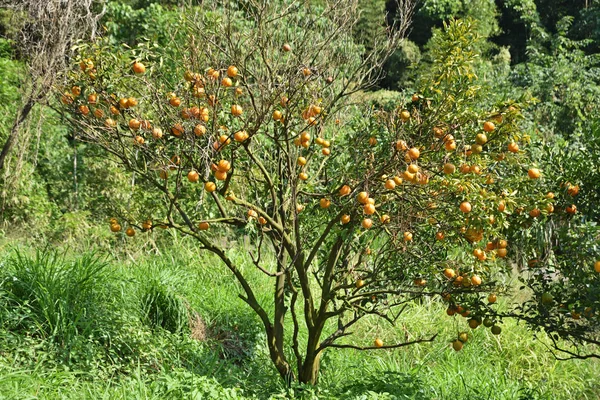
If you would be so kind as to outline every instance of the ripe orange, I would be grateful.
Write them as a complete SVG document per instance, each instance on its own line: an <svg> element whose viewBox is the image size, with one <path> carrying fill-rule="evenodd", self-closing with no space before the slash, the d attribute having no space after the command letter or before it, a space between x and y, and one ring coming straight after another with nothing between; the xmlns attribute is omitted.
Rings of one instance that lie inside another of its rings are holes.
<svg viewBox="0 0 600 400"><path fill-rule="evenodd" d="M311 69L306 67L304 68L303 68L302 72L305 77L307 77L311 75L312 73Z"/></svg>
<svg viewBox="0 0 600 400"><path fill-rule="evenodd" d="M413 160L417 160L418 159L420 155L420 151L416 147L412 147L408 152L409 157Z"/></svg>
<svg viewBox="0 0 600 400"><path fill-rule="evenodd" d="M178 97L174 96L169 99L169 104L174 107L179 107L181 103L181 101Z"/></svg>
<svg viewBox="0 0 600 400"><path fill-rule="evenodd" d="M506 207L505 203L503 202L505 201L501 201L498 206L498 211L500 212L504 212L504 211Z"/></svg>
<svg viewBox="0 0 600 400"><path fill-rule="evenodd" d="M339 190L339 192L338 192L340 196L345 196L349 194L350 194L351 190L350 186L346 185L343 185Z"/></svg>
<svg viewBox="0 0 600 400"><path fill-rule="evenodd" d="M528 170L528 174L529 178L533 179L537 179L540 178L541 174L540 170L536 168L531 168Z"/></svg>
<svg viewBox="0 0 600 400"><path fill-rule="evenodd" d="M214 172L214 175L217 180L223 181L227 179L227 172L221 171L218 171Z"/></svg>
<svg viewBox="0 0 600 400"><path fill-rule="evenodd" d="M228 77L233 78L235 78L238 74L238 68L232 65L228 67L227 72L226 72Z"/></svg>
<svg viewBox="0 0 600 400"><path fill-rule="evenodd" d="M225 87L229 87L233 86L233 81L228 77L222 78L221 85Z"/></svg>
<svg viewBox="0 0 600 400"><path fill-rule="evenodd" d="M308 175L304 172L301 172L299 175L299 179L304 181L308 179Z"/></svg>
<svg viewBox="0 0 600 400"><path fill-rule="evenodd" d="M391 190L395 189L396 185L395 181L393 179L389 179L387 180L386 181L384 187L389 190Z"/></svg>
<svg viewBox="0 0 600 400"><path fill-rule="evenodd" d="M208 222L200 222L198 226L199 230L208 230L210 226Z"/></svg>
<svg viewBox="0 0 600 400"><path fill-rule="evenodd" d="M413 240L413 234L411 232L406 231L403 235L404 241L408 242Z"/></svg>
<svg viewBox="0 0 600 400"><path fill-rule="evenodd" d="M472 208L471 204L469 202L465 201L460 204L460 209L464 214L471 212Z"/></svg>
<svg viewBox="0 0 600 400"><path fill-rule="evenodd" d="M213 182L206 182L204 185L204 189L208 192L214 192L216 189L216 184Z"/></svg>
<svg viewBox="0 0 600 400"><path fill-rule="evenodd" d="M375 206L372 204L365 204L363 208L364 213L368 215L371 215L375 213Z"/></svg>
<svg viewBox="0 0 600 400"><path fill-rule="evenodd" d="M350 222L351 218L350 215L346 214L344 214L340 219L340 220L342 224L346 224Z"/></svg>
<svg viewBox="0 0 600 400"><path fill-rule="evenodd" d="M328 148L323 148L321 151L323 155L327 156L330 155L331 150Z"/></svg>
<svg viewBox="0 0 600 400"><path fill-rule="evenodd" d="M187 177L189 181L193 183L198 182L199 178L200 178L198 172L194 170L192 170L188 173Z"/></svg>
<svg viewBox="0 0 600 400"><path fill-rule="evenodd" d="M377 143L377 139L374 137L370 137L368 142L369 142L370 147L371 146L375 146Z"/></svg>
<svg viewBox="0 0 600 400"><path fill-rule="evenodd" d="M380 218L380 222L383 224L387 224L391 221L391 217L389 215L385 214L383 214Z"/></svg>
<svg viewBox="0 0 600 400"><path fill-rule="evenodd" d="M497 298L496 294L493 293L488 296L488 302L492 304L496 302L497 300Z"/></svg>
<svg viewBox="0 0 600 400"><path fill-rule="evenodd" d="M412 102L416 102L420 99L419 98L418 94L414 93L416 94L413 94L411 98Z"/></svg>
<svg viewBox="0 0 600 400"><path fill-rule="evenodd" d="M247 132L242 130L243 131L237 131L234 135L234 140L237 142L243 142L249 138L249 136Z"/></svg>
<svg viewBox="0 0 600 400"><path fill-rule="evenodd" d="M321 208L325 209L330 207L331 203L331 201L329 199L325 198L321 198L319 203Z"/></svg>
<svg viewBox="0 0 600 400"><path fill-rule="evenodd" d="M418 278L413 281L413 282L415 286L421 286L421 287L426 285L427 281L425 279L421 278Z"/></svg>
<svg viewBox="0 0 600 400"><path fill-rule="evenodd" d="M444 147L445 145L445 150L449 152L455 150L456 148L456 142L453 140L448 140L450 141L446 141Z"/></svg>
<svg viewBox="0 0 600 400"><path fill-rule="evenodd" d="M145 141L143 137L138 135L134 138L134 143L139 145L143 145Z"/></svg>
<svg viewBox="0 0 600 400"><path fill-rule="evenodd" d="M415 164L410 164L407 168L408 171L413 174L417 173L419 171L419 167Z"/></svg>
<svg viewBox="0 0 600 400"><path fill-rule="evenodd" d="M174 136L179 137L184 133L184 129L182 125L178 123L179 124L175 124L171 129L171 132Z"/></svg>
<svg viewBox="0 0 600 400"><path fill-rule="evenodd" d="M567 189L568 194L573 197L577 195L579 193L579 189L580 189L578 185L574 185L568 184Z"/></svg>
<svg viewBox="0 0 600 400"><path fill-rule="evenodd" d="M119 223L113 223L115 224L111 224L110 227L111 231L116 233L117 232L121 231L121 225L117 224Z"/></svg>
<svg viewBox="0 0 600 400"><path fill-rule="evenodd" d="M243 112L242 107L238 105L232 105L231 108L231 114L235 116L241 116Z"/></svg>
<svg viewBox="0 0 600 400"><path fill-rule="evenodd" d="M454 269L449 268L445 268L447 269L444 269L443 273L448 279L452 279L456 277L456 273Z"/></svg>
<svg viewBox="0 0 600 400"><path fill-rule="evenodd" d="M360 279L358 280L357 280L355 284L356 288L360 289L362 287L365 285L365 281L361 279Z"/></svg>
<svg viewBox="0 0 600 400"><path fill-rule="evenodd" d="M491 132L495 130L495 126L493 122L489 121L487 121L483 124L483 128L485 132Z"/></svg>
<svg viewBox="0 0 600 400"><path fill-rule="evenodd" d="M407 110L402 110L400 114L400 117L403 122L405 122L409 120L411 115L410 116L410 112Z"/></svg>
<svg viewBox="0 0 600 400"><path fill-rule="evenodd" d="M374 342L374 346L378 348L379 348L383 347L384 343L383 342L380 338L376 338Z"/></svg>
<svg viewBox="0 0 600 400"><path fill-rule="evenodd" d="M363 228L368 229L372 228L373 222L371 219L367 218L364 219L363 219L361 224Z"/></svg>
<svg viewBox="0 0 600 400"><path fill-rule="evenodd" d="M471 283L473 286L477 286L481 285L482 281L482 279L477 275L473 275L471 278Z"/></svg>
<svg viewBox="0 0 600 400"><path fill-rule="evenodd" d="M440 231L439 230L436 234L436 238L439 242L440 241L444 240L445 236L444 232Z"/></svg>
<svg viewBox="0 0 600 400"><path fill-rule="evenodd" d="M257 218L258 216L257 212L255 210L251 209L250 208L247 212L247 215L249 219L253 218Z"/></svg>
<svg viewBox="0 0 600 400"><path fill-rule="evenodd" d="M139 120L135 119L130 119L128 125L132 130L138 130L140 127L141 123Z"/></svg>
<svg viewBox="0 0 600 400"><path fill-rule="evenodd" d="M291 46L287 43L283 45L282 49L284 52L288 52L292 50Z"/></svg>
<svg viewBox="0 0 600 400"><path fill-rule="evenodd" d="M536 218L540 216L541 215L541 211L539 209L535 208L536 209L531 210L529 214L532 218Z"/></svg>
<svg viewBox="0 0 600 400"><path fill-rule="evenodd" d="M513 153L517 153L519 151L519 147L517 143L513 142L511 142L508 146L508 151L512 152Z"/></svg>
<svg viewBox="0 0 600 400"><path fill-rule="evenodd" d="M367 204L369 197L368 193L364 191L359 193L358 194L356 200L361 204Z"/></svg>
<svg viewBox="0 0 600 400"><path fill-rule="evenodd" d="M567 206L565 210L568 214L573 215L577 212L577 209L576 205L572 204L573 205Z"/></svg>
<svg viewBox="0 0 600 400"><path fill-rule="evenodd" d="M135 62L132 67L133 72L136 74L144 74L146 70L146 69L145 65L140 62Z"/></svg>
<svg viewBox="0 0 600 400"><path fill-rule="evenodd" d="M135 230L131 227L129 227L125 232L127 236L131 237L135 236Z"/></svg>
<svg viewBox="0 0 600 400"><path fill-rule="evenodd" d="M404 151L408 149L407 143L403 140L400 140L396 142L396 150L400 151Z"/></svg>
<svg viewBox="0 0 600 400"><path fill-rule="evenodd" d="M498 257L502 258L506 257L507 253L507 249L505 248L500 248L496 250L496 253Z"/></svg>
<svg viewBox="0 0 600 400"><path fill-rule="evenodd" d="M600 260L594 263L594 268L596 272L600 273Z"/></svg>

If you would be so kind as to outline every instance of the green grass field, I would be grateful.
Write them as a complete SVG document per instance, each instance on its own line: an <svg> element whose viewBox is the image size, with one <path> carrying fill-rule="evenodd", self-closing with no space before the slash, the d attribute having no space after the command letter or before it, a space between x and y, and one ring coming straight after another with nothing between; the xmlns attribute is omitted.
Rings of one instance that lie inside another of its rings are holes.
<svg viewBox="0 0 600 400"><path fill-rule="evenodd" d="M384 399L594 399L600 398L600 363L596 360L556 361L546 347L546 338L540 333L537 338L523 326L505 320L502 335L495 336L483 326L471 331L462 317L447 317L443 304L434 301L409 305L395 328L365 317L350 341L365 346L378 336L388 343L425 337L439 331L436 341L392 350L362 352L350 349L331 349L323 355L320 383L317 388L303 387L286 388L271 367L259 321L237 295L240 289L224 268L214 259L198 253L191 244L184 241L156 254L136 257L60 256L48 251L37 254L4 246L1 251L2 273L0 291L0 399L222 399L255 398ZM256 287L266 306L271 296L271 281L252 268L245 251L230 252L246 266L244 272ZM470 331L470 338L460 353L452 350L450 343L459 331Z"/></svg>

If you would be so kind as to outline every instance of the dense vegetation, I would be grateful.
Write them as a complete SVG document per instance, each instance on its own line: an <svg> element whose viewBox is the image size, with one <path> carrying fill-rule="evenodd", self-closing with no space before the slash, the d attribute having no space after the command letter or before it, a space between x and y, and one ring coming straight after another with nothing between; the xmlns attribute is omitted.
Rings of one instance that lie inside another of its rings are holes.
<svg viewBox="0 0 600 400"><path fill-rule="evenodd" d="M406 36L402 28L408 2L359 1L357 25L351 26L352 8L330 8L332 2L281 2L264 10L259 1L202 5L144 1L92 3L91 11L102 13L97 37L91 42L84 23L70 45L69 66L57 72L52 88L26 113L28 95L38 86L35 58L23 51L22 34L36 32L26 15L9 6L0 9L0 144L19 132L1 173L0 393L8 398L433 398L597 398L600 345L600 213L600 142L597 1L417 1ZM194 115L204 93L225 93ZM325 340L327 351L310 353L325 337L341 339L342 350ZM330 313L353 309L352 336L346 338L344 313ZM364 262L366 267L336 271L335 262ZM303 245L310 260L290 272L284 265L302 258ZM374 198L374 207L355 203L362 190ZM324 310L311 316L306 298L314 298ZM281 156L277 148L284 141L293 148ZM233 172L220 167L219 159L233 162ZM294 11L267 19L289 6ZM146 119L164 128L153 132ZM26 116L15 131L15 116ZM434 341L405 347L404 342Z"/></svg>

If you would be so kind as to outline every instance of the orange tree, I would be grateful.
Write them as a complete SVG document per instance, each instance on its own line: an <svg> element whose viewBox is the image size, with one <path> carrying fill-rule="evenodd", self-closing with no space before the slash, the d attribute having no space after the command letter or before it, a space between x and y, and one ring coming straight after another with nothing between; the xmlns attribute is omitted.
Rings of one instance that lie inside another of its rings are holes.
<svg viewBox="0 0 600 400"><path fill-rule="evenodd" d="M377 53L365 54L350 40L356 2L341 0L312 9L304 2L260 3L239 12L230 9L198 12L186 25L189 31L176 59L163 59L148 47L113 55L99 42L82 48L82 61L72 73L72 81L61 94L63 112L83 140L94 143L134 176L138 189L162 194L153 204L130 208L111 220L110 229L130 236L159 227L175 229L198 240L199 247L218 256L241 286L241 298L254 310L265 329L270 357L279 374L288 381L317 383L320 355L329 348L388 349L435 339L435 335L389 344L373 338L366 344L346 341L357 321L370 314L394 323L401 318L403 305L425 296L436 296L448 302L448 313L468 317L473 328L486 321L494 333L501 332L494 306L498 275L511 270L503 260L513 251L505 236L507 228L523 223L522 217L541 218L550 213L553 200L544 194L539 172L519 147L528 138L518 129L521 105L507 102L483 113L476 105L481 95L472 67L477 57L475 36L470 22L455 21L437 36L436 58L422 91L390 113L355 105L359 92L376 80L379 68L398 43L402 29L386 39L387 47L377 46ZM273 280L272 305L262 304L240 266L231 259L226 239L253 237L252 265ZM458 351L466 337L460 334L452 345Z"/></svg>

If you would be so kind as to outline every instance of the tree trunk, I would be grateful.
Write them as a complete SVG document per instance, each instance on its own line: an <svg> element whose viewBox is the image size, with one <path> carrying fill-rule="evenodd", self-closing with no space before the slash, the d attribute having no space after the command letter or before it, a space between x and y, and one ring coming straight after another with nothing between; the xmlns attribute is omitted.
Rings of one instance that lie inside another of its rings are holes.
<svg viewBox="0 0 600 400"><path fill-rule="evenodd" d="M16 140L20 126L28 116L36 102L32 95L28 99L28 100L22 109L18 113L14 123L7 139L4 145L0 154L0 171L4 168L5 161Z"/></svg>
<svg viewBox="0 0 600 400"><path fill-rule="evenodd" d="M318 381L320 362L321 352L317 353L314 351L309 354L307 354L298 378L299 382L313 385L317 385Z"/></svg>

